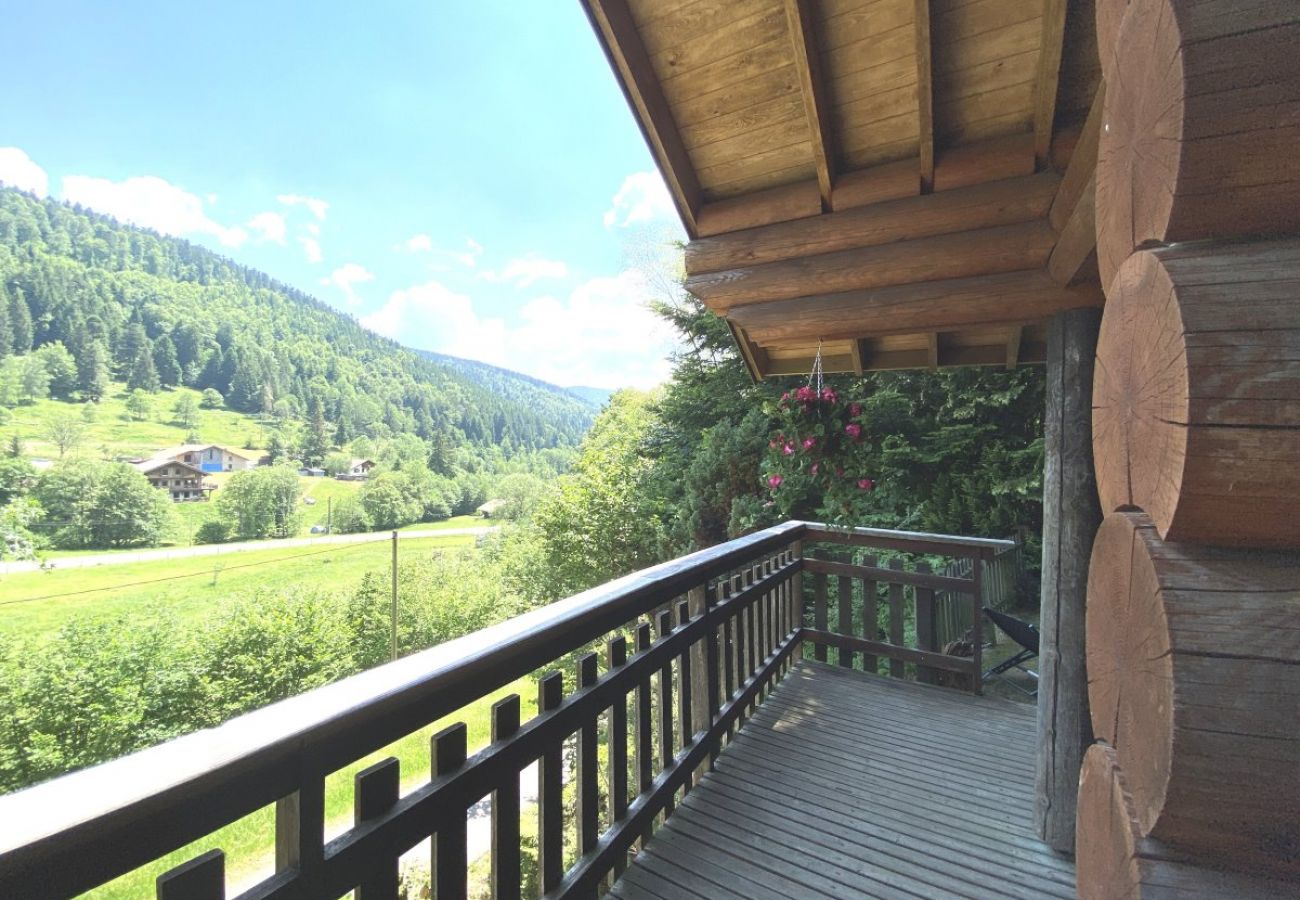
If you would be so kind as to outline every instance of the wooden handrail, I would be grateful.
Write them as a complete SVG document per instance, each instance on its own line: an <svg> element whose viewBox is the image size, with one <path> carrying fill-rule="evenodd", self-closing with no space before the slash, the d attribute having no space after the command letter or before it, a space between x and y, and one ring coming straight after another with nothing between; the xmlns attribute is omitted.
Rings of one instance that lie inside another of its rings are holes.
<svg viewBox="0 0 1300 900"><path fill-rule="evenodd" d="M683 699L682 718L695 715L682 750L671 749L655 770L649 796L634 784L627 816L639 823L672 804L672 788L687 784L700 761L717 754L720 742L787 667L804 633L799 608L800 540L827 541L954 556L984 557L1008 542L865 529L839 530L805 522L788 522L633 574L480 631L135 754L0 798L0 896L37 883L49 894L77 894L156 859L260 808L277 803L278 874L247 896L296 895L323 887L348 889L345 861L379 844L387 855L411 836L428 837L427 817L409 811L454 797L469 803L547 748L590 722L619 697L637 693L675 660L686 668L684 699L694 672L700 703ZM450 774L436 779L326 847L321 833L324 776L598 639L688 594L704 605L698 614L682 609L682 626L650 644L638 632L637 653L562 703L531 720ZM606 833L565 880L591 884L602 866L636 838Z"/></svg>

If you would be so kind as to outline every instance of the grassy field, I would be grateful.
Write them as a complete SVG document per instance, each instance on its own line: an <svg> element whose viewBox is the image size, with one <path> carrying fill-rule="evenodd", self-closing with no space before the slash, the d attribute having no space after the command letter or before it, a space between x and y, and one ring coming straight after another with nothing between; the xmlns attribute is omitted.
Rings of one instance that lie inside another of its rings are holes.
<svg viewBox="0 0 1300 900"><path fill-rule="evenodd" d="M160 449L185 443L188 430L173 421L172 409L179 395L188 394L198 403L201 393L185 387L164 391L152 396L152 413L143 421L132 420L126 413L124 384L114 383L102 401L95 405L93 419L88 422L80 452L94 457L147 456ZM0 446L8 446L13 434L19 436L29 457L58 460L58 448L44 437L45 424L56 417L73 415L82 420L86 404L44 400L10 410L8 420L0 426ZM199 409L197 431L203 441L245 450L256 459L269 436L257 418L233 411Z"/></svg>
<svg viewBox="0 0 1300 900"><path fill-rule="evenodd" d="M47 635L75 617L123 615L161 608L180 617L198 619L211 614L231 598L260 589L273 589L292 585L330 587L348 586L368 571L388 568L391 557L390 543L383 542L287 548L281 546L220 556L131 563L109 566L24 573L0 577L0 634ZM474 536L453 536L407 539L399 544L400 554L427 553L446 548L473 546Z"/></svg>
<svg viewBox="0 0 1300 900"><path fill-rule="evenodd" d="M525 677L497 691L458 712L330 775L326 783L326 840L336 836L352 825L353 779L357 772L387 756L395 756L401 765L403 793L427 781L430 770L430 737L439 730L456 722L464 722L467 727L470 753L488 744L490 736L490 713L492 704L512 693L520 694L522 719L526 721L536 714L536 691L531 680ZM274 807L265 807L207 837L84 895L102 900L128 900L152 896L155 879L165 871L213 848L220 848L225 853L228 884L238 886L271 873L274 867Z"/></svg>

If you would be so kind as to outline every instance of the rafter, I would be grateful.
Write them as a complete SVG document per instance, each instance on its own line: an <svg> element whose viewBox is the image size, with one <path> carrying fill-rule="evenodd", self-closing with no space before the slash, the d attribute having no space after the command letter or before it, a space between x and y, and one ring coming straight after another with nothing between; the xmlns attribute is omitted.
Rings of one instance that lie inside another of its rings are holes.
<svg viewBox="0 0 1300 900"><path fill-rule="evenodd" d="M832 137L828 121L823 80L810 0L784 0L789 30L793 45L793 54L809 128L810 140L823 208L828 211L832 208L832 191L835 174Z"/></svg>
<svg viewBox="0 0 1300 900"><path fill-rule="evenodd" d="M927 365L932 370L938 370L940 363L940 337L938 332L930 332L927 336Z"/></svg>
<svg viewBox="0 0 1300 900"><path fill-rule="evenodd" d="M621 86L665 179L689 236L696 237L696 222L702 201L700 184L629 8L624 0L586 0L585 5L594 27L601 40L612 68L618 73Z"/></svg>
<svg viewBox="0 0 1300 900"><path fill-rule="evenodd" d="M1034 152L1036 165L1040 170L1048 166L1053 132L1057 93L1063 48L1067 0L1044 0L1039 60L1036 83L1034 122Z"/></svg>
<svg viewBox="0 0 1300 900"><path fill-rule="evenodd" d="M933 191L935 165L933 99L932 46L930 19L930 0L915 0L915 22L917 77L917 92L919 127L918 133L919 139L920 177L922 194Z"/></svg>
<svg viewBox="0 0 1300 900"><path fill-rule="evenodd" d="M1006 369L1010 370L1016 368L1020 360L1021 350L1024 328L1020 325L1015 325L1010 328L1008 336L1006 351Z"/></svg>

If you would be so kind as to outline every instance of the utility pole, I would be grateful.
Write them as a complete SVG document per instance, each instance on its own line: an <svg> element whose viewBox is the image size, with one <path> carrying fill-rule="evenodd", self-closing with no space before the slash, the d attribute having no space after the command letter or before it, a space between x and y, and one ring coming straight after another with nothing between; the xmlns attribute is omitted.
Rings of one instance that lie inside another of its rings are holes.
<svg viewBox="0 0 1300 900"><path fill-rule="evenodd" d="M392 535L391 595L391 629L390 640L392 660L396 660L398 656L398 530L393 530Z"/></svg>

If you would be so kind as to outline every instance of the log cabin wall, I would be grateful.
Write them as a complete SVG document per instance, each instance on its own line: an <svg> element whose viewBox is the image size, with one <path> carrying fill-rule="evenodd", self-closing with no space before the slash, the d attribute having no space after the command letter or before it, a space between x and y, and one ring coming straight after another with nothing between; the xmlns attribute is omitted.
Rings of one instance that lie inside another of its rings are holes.
<svg viewBox="0 0 1300 900"><path fill-rule="evenodd" d="M1099 494L1106 517L1093 544L1087 603L1089 698L1097 743L1087 754L1079 787L1077 841L1080 897L1293 896L1300 873L1300 489L1300 90L1300 6L1288 0L1098 0L1097 27L1107 85L1095 178L1098 267L1107 292L1094 381L1093 439Z"/></svg>

